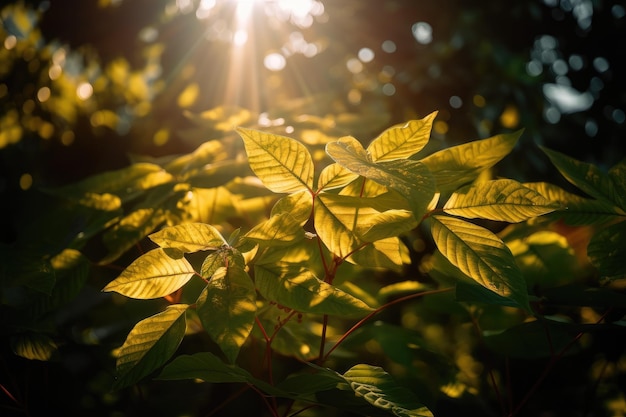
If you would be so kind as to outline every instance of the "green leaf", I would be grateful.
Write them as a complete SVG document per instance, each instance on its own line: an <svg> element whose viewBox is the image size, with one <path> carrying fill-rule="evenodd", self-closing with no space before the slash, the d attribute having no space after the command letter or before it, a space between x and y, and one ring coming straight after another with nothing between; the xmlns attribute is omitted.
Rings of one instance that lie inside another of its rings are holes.
<svg viewBox="0 0 626 417"><path fill-rule="evenodd" d="M432 175L426 166L420 162L409 160L395 160L376 163L369 160L369 156L358 141L351 137L344 137L336 142L332 142L326 145L326 152L338 163L353 172L396 191L407 199L416 220L421 221L434 195L435 187Z"/></svg>
<svg viewBox="0 0 626 417"><path fill-rule="evenodd" d="M524 237L505 242L513 254L529 286L537 284L544 288L559 282L566 282L575 279L580 272L580 267L574 251L569 245L566 238L558 233L544 230L530 234L526 233Z"/></svg>
<svg viewBox="0 0 626 417"><path fill-rule="evenodd" d="M166 221L166 213L162 210L156 210L152 208L142 208L134 211L123 218L103 235L103 242L109 251L108 255L99 261L100 265L108 264L114 261L154 230Z"/></svg>
<svg viewBox="0 0 626 417"><path fill-rule="evenodd" d="M372 161L388 161L396 159L405 159L419 152L428 142L430 135L433 121L438 112L434 112L420 120L412 120L402 125L397 125L386 130L371 142L367 149L371 157Z"/></svg>
<svg viewBox="0 0 626 417"><path fill-rule="evenodd" d="M163 248L174 248L186 253L208 250L214 250L224 245L226 241L218 230L214 227L210 225L202 223L184 223L179 225L167 227L149 236L152 241Z"/></svg>
<svg viewBox="0 0 626 417"><path fill-rule="evenodd" d="M172 249L157 248L146 253L135 260L123 271L121 275L106 286L103 291L114 291L131 298L144 299L149 299L163 297L176 291L188 282L195 273L193 268L180 251Z"/></svg>
<svg viewBox="0 0 626 417"><path fill-rule="evenodd" d="M452 194L443 208L446 213L467 218L477 218L514 223L524 221L537 216L551 212L560 207L559 205L551 202L537 192L513 180L501 179L481 183L469 186Z"/></svg>
<svg viewBox="0 0 626 417"><path fill-rule="evenodd" d="M623 215L617 207L611 203L604 200L595 200L581 197L577 195L569 193L557 186L549 183L541 182L537 183L525 183L524 186L538 192L549 200L562 206L564 208L548 215L549 217L562 218L567 224L574 225L593 225L602 224L614 220L618 217Z"/></svg>
<svg viewBox="0 0 626 417"><path fill-rule="evenodd" d="M182 180L186 180L190 177L204 170L206 166L227 159L228 155L221 141L217 140L211 140L203 143L192 152L178 157L170 161L165 165L165 169L170 173L177 176Z"/></svg>
<svg viewBox="0 0 626 417"><path fill-rule="evenodd" d="M276 193L290 193L305 190L312 190L313 185L314 165L310 154L304 145L291 138L240 127L235 129L243 139L250 166L254 172L267 188Z"/></svg>
<svg viewBox="0 0 626 417"><path fill-rule="evenodd" d="M253 327L256 310L256 293L254 285L247 273L240 267L236 265L231 265L227 268L220 268L212 276L207 286L198 299L197 304L197 313L206 331L217 344L230 362L234 362L241 348L247 339Z"/></svg>
<svg viewBox="0 0 626 417"><path fill-rule="evenodd" d="M59 188L52 192L79 199L88 194L111 194L119 196L123 203L135 197L143 191L161 184L167 183L173 180L172 176L157 165L148 163L137 163L119 170L107 172L90 177L80 182Z"/></svg>
<svg viewBox="0 0 626 417"><path fill-rule="evenodd" d="M363 207L358 198L344 196L326 193L321 193L316 197L315 204L314 219L316 232L324 244L330 252L340 257L347 257L360 247L363 243L358 237L355 230L359 216L368 215L375 215L377 211L368 207Z"/></svg>
<svg viewBox="0 0 626 417"><path fill-rule="evenodd" d="M356 232L365 242L372 242L391 237L396 237L408 231L413 229L417 226L417 222L410 211L404 210L389 210L369 216L365 216L359 219Z"/></svg>
<svg viewBox="0 0 626 417"><path fill-rule="evenodd" d="M445 216L431 216L431 231L435 243L441 252L450 262L464 273L486 288L501 296L514 300L522 308L530 310L527 293L526 284L511 252L505 244L497 236L487 229L459 219Z"/></svg>
<svg viewBox="0 0 626 417"><path fill-rule="evenodd" d="M328 190L342 187L356 179L359 176L342 166L336 163L334 163L325 167L320 174L318 181L318 193L322 190Z"/></svg>
<svg viewBox="0 0 626 417"><path fill-rule="evenodd" d="M410 259L408 250L398 237L392 237L375 241L363 247L346 259L350 262L363 267L387 269L401 273L402 265L410 263Z"/></svg>
<svg viewBox="0 0 626 417"><path fill-rule="evenodd" d="M228 364L223 362L220 358L209 352L202 352L191 355L181 355L177 357L170 363L166 365L157 379L162 380L170 380L199 379L206 382L213 383L248 383L258 388L271 395L289 397L286 392L276 388L269 384L252 376L248 371L234 364Z"/></svg>
<svg viewBox="0 0 626 417"><path fill-rule="evenodd" d="M189 306L182 304L180 305L171 305L164 311L137 323L130 332L119 352L117 362L117 378L114 384L114 389L119 389L136 383L162 365L174 354L183 338L186 327L185 312Z"/></svg>
<svg viewBox="0 0 626 417"><path fill-rule="evenodd" d="M626 220L609 226L595 234L592 238L587 249L588 256L591 262L599 271L602 277L612 280L626 278Z"/></svg>
<svg viewBox="0 0 626 417"><path fill-rule="evenodd" d="M229 265L235 265L243 269L245 268L246 264L245 258L243 256L240 251L232 247L225 247L207 255L202 264L201 269L201 276L208 280L212 277L215 272L221 267L226 267Z"/></svg>
<svg viewBox="0 0 626 417"><path fill-rule="evenodd" d="M493 166L511 152L521 135L522 131L512 133L497 135L490 138L471 142L445 149L437 152L421 160L431 171L436 183L437 191L444 193L450 192L476 179L479 173Z"/></svg>
<svg viewBox="0 0 626 417"><path fill-rule="evenodd" d="M618 202L618 205L621 209L626 211L626 157L617 164L610 169L608 174L610 178L613 182L615 186L616 192L616 198Z"/></svg>
<svg viewBox="0 0 626 417"><path fill-rule="evenodd" d="M607 202L619 206L623 198L619 196L620 190L615 184L610 176L594 165L576 160L558 152L542 147L541 148L546 154L559 171L568 181L593 198Z"/></svg>
<svg viewBox="0 0 626 417"><path fill-rule="evenodd" d="M11 345L13 353L23 358L31 360L48 361L58 359L59 356L58 347L54 340L45 334L28 332L29 333L21 333L11 337Z"/></svg>
<svg viewBox="0 0 626 417"><path fill-rule="evenodd" d="M325 314L343 316L359 315L371 311L370 307L360 300L317 278L312 271L298 265L282 263L255 265L255 280L259 292L267 299L303 313Z"/></svg>
<svg viewBox="0 0 626 417"><path fill-rule="evenodd" d="M386 372L382 368L365 364L358 364L349 369L343 376L346 381L357 396L364 398L367 402L378 408L386 410L399 417L420 417L433 416L432 412L417 399L412 391L400 385Z"/></svg>

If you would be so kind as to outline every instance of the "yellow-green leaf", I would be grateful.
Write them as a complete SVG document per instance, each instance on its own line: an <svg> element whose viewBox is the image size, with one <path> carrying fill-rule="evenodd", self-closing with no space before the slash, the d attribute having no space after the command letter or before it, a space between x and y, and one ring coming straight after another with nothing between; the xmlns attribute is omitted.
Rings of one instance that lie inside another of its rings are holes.
<svg viewBox="0 0 626 417"><path fill-rule="evenodd" d="M370 143L367 150L371 157L372 161L386 161L407 158L419 152L428 142L430 135L433 121L438 112L434 112L420 120L411 120L402 125L393 126L385 131Z"/></svg>
<svg viewBox="0 0 626 417"><path fill-rule="evenodd" d="M29 360L49 361L54 359L58 359L59 354L57 345L52 338L46 335L39 333L26 332L15 335L11 337L11 346L13 351L16 355Z"/></svg>
<svg viewBox="0 0 626 417"><path fill-rule="evenodd" d="M290 193L305 190L312 190L313 185L314 165L310 154L304 145L297 141L287 137L240 127L236 129L243 140L250 166L254 172L267 188L276 193Z"/></svg>
<svg viewBox="0 0 626 417"><path fill-rule="evenodd" d="M551 202L537 192L513 180L501 179L481 183L466 187L452 194L446 203L443 209L448 214L470 218L478 218L515 223L519 222L554 211L561 206Z"/></svg>
<svg viewBox="0 0 626 417"><path fill-rule="evenodd" d="M322 190L328 190L342 187L346 185L357 178L359 176L340 165L335 163L327 166L323 169L318 180L318 192Z"/></svg>
<svg viewBox="0 0 626 417"><path fill-rule="evenodd" d="M266 221L257 225L244 236L262 245L271 246L285 246L290 245L299 240L304 238L304 230L300 222L289 213L281 213L271 217Z"/></svg>
<svg viewBox="0 0 626 417"><path fill-rule="evenodd" d="M185 313L188 307L184 304L170 306L164 311L137 323L130 332L119 352L116 366L117 378L114 384L114 388L119 389L136 383L162 365L174 354L184 336L186 326Z"/></svg>
<svg viewBox="0 0 626 417"><path fill-rule="evenodd" d="M434 241L440 251L450 262L464 273L486 288L502 296L517 302L520 307L529 310L528 297L526 284L510 250L497 236L487 229L457 218L442 216L431 216L431 230Z"/></svg>
<svg viewBox="0 0 626 417"><path fill-rule="evenodd" d="M453 190L474 180L480 172L491 167L511 152L522 132L522 131L512 133L497 135L490 138L471 142L445 149L437 152L421 160L430 170L435 179L438 191L444 193Z"/></svg>
<svg viewBox="0 0 626 417"><path fill-rule="evenodd" d="M114 291L131 298L148 299L163 297L172 293L187 283L195 273L194 269L179 250L158 248L146 253L138 258L125 269L120 276L108 284L102 291Z"/></svg>
<svg viewBox="0 0 626 417"><path fill-rule="evenodd" d="M367 313L372 310L364 302L317 278L311 270L296 264L278 263L255 265L255 282L260 293L267 299L301 312L319 314L327 314L344 316Z"/></svg>
<svg viewBox="0 0 626 417"><path fill-rule="evenodd" d="M407 200L416 219L420 220L425 213L429 204L433 197L435 189L433 177L426 166L417 161L403 159L390 161L372 162L369 156L358 141L351 137L344 137L337 141L327 144L326 151L336 162L355 173L372 180L385 187L395 190Z"/></svg>
<svg viewBox="0 0 626 417"><path fill-rule="evenodd" d="M175 248L185 253L195 252L205 250L214 250L227 243L219 231L214 227L210 225L202 223L184 223L179 225L167 227L149 236L152 241L161 247L166 248Z"/></svg>
<svg viewBox="0 0 626 417"><path fill-rule="evenodd" d="M235 264L226 268L220 268L213 275L198 299L197 311L204 328L211 337L219 346L229 361L233 363L253 328L256 311L256 292L253 282L243 269Z"/></svg>
<svg viewBox="0 0 626 417"><path fill-rule="evenodd" d="M597 225L616 220L625 214L620 208L605 200L597 200L586 198L570 193L555 185L543 182L537 183L524 183L525 187L535 190L553 203L559 204L562 208L553 214L549 214L550 217L554 216L558 218L562 218L567 224L574 225L579 225L592 224Z"/></svg>

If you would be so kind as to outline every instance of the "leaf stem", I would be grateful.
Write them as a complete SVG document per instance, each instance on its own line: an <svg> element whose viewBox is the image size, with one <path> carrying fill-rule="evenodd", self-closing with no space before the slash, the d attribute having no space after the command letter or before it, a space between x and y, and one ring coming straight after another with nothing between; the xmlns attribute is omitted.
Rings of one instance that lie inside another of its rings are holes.
<svg viewBox="0 0 626 417"><path fill-rule="evenodd" d="M406 301L428 295L431 295L448 292L455 288L451 287L450 288L446 288L411 294L394 300L385 304L382 306L377 308L360 320L347 331L339 339L331 348L320 361L322 363L327 360L330 355L340 344L344 342L347 337L360 327L367 321L380 312L393 305Z"/></svg>

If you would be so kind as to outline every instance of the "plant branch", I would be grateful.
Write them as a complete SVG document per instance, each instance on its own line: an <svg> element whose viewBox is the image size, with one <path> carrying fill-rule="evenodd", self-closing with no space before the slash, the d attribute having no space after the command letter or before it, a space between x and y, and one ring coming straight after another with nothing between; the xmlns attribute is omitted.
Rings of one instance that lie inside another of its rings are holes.
<svg viewBox="0 0 626 417"><path fill-rule="evenodd" d="M346 338L367 321L382 311L391 306L397 304L413 299L419 298L423 296L431 295L448 292L453 290L453 287L441 289L412 294L399 298L387 303L371 312L354 325L345 333L338 340L325 355L321 360L322 364L340 344L344 342Z"/></svg>
<svg viewBox="0 0 626 417"><path fill-rule="evenodd" d="M542 373L535 382L518 405L507 417L513 417L517 415L541 385L552 369L568 350L573 347L576 342L583 336L584 332L580 332L565 346L560 350L556 356L552 356ZM611 310L607 310L594 324L598 324L603 321L606 316Z"/></svg>

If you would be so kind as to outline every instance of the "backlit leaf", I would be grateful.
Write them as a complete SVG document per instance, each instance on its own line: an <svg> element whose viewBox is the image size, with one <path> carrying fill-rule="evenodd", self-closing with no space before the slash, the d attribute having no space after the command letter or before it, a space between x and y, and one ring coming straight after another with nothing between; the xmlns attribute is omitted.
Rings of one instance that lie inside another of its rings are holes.
<svg viewBox="0 0 626 417"><path fill-rule="evenodd" d="M626 221L622 221L597 232L592 238L588 246L587 251L590 261L599 271L602 276L611 280L625 278L626 276Z"/></svg>
<svg viewBox="0 0 626 417"><path fill-rule="evenodd" d="M396 191L407 199L416 219L420 221L435 193L435 186L432 176L427 167L418 161L406 160L400 160L386 161L378 163L372 162L360 143L352 137L344 137L337 141L327 144L326 149L327 153L338 163L353 172Z"/></svg>
<svg viewBox="0 0 626 417"><path fill-rule="evenodd" d="M348 205L346 197L332 194L323 193L317 196L314 215L316 232L330 252L341 257L346 257L363 244L358 238L354 230L356 226L359 213L372 215L377 212L370 208L357 209L354 205Z"/></svg>
<svg viewBox="0 0 626 417"><path fill-rule="evenodd" d="M372 161L385 161L408 158L421 150L428 142L430 135L433 121L438 112L434 112L420 120L412 120L402 125L397 125L386 130L371 142L367 149L368 152L371 156Z"/></svg>
<svg viewBox="0 0 626 417"><path fill-rule="evenodd" d="M374 268L382 268L400 272L403 264L408 264L410 261L408 250L398 237L390 237L373 242L365 246L350 256L347 260L350 262L360 266Z"/></svg>
<svg viewBox="0 0 626 417"><path fill-rule="evenodd" d="M220 247L227 242L216 228L210 225L202 223L184 223L179 225L167 227L149 236L152 241L158 245L165 248L175 248L185 253L195 252L205 250L214 250Z"/></svg>
<svg viewBox="0 0 626 417"><path fill-rule="evenodd" d="M549 200L559 205L563 208L547 215L551 217L562 218L567 224L574 225L599 224L614 220L619 216L623 215L617 207L611 203L604 200L597 200L586 198L570 193L555 185L543 182L537 183L525 183L524 186L538 192Z"/></svg>
<svg viewBox="0 0 626 417"><path fill-rule="evenodd" d="M77 183L59 188L53 191L67 196L79 198L89 193L94 194L112 194L118 196L124 202L134 197L139 193L150 188L172 181L173 177L159 166L154 164L146 163L136 163L126 168L95 175Z"/></svg>
<svg viewBox="0 0 626 417"><path fill-rule="evenodd" d="M184 180L203 170L205 166L228 159L228 155L221 141L217 140L211 140L203 143L193 152L180 156L170 161L165 165L165 169L172 174Z"/></svg>
<svg viewBox="0 0 626 417"><path fill-rule="evenodd" d="M234 265L244 269L246 265L245 259L239 250L231 247L226 247L210 253L207 256L204 260L201 267L201 276L208 280L211 278L220 267L227 267L230 265Z"/></svg>
<svg viewBox="0 0 626 417"><path fill-rule="evenodd" d="M58 359L59 354L57 345L52 338L44 334L28 332L29 333L21 333L11 337L11 347L14 354L23 358L32 360L47 361Z"/></svg>
<svg viewBox="0 0 626 417"><path fill-rule="evenodd" d="M165 222L166 218L166 213L162 210L156 210L152 208L141 208L132 212L123 218L110 229L105 232L103 236L103 242L109 251L108 255L99 261L100 264L107 264L113 262L159 226Z"/></svg>
<svg viewBox="0 0 626 417"><path fill-rule="evenodd" d="M271 246L285 246L293 244L296 241L304 238L304 230L300 222L288 213L283 213L273 216L266 221L257 225L244 236L262 245Z"/></svg>
<svg viewBox="0 0 626 417"><path fill-rule="evenodd" d="M227 188L221 186L214 188L192 188L190 192L190 198L182 208L188 216L190 222L198 222L210 224L219 224L231 216L235 209L233 205L234 201L234 197Z"/></svg>
<svg viewBox="0 0 626 417"><path fill-rule="evenodd" d="M220 268L212 276L207 286L202 292L197 302L197 311L204 328L211 337L220 347L231 364L235 361L241 347L245 342L253 328L256 309L256 291L253 283L249 276L240 266L230 264L228 268Z"/></svg>
<svg viewBox="0 0 626 417"><path fill-rule="evenodd" d="M276 193L290 193L305 190L311 190L313 186L314 165L310 154L304 145L297 141L287 137L244 128L236 128L237 131L243 139L250 166L254 172L267 188Z"/></svg>
<svg viewBox="0 0 626 417"><path fill-rule="evenodd" d="M512 151L522 131L512 133L497 135L490 138L466 143L439 151L420 160L430 169L435 179L437 190L443 193L451 191L474 180L480 172L493 166Z"/></svg>
<svg viewBox="0 0 626 417"><path fill-rule="evenodd" d="M189 281L195 272L190 263L183 257L182 252L172 249L157 248L146 253L135 260L123 271L121 275L106 286L102 291L114 291L131 298L144 299L149 299L163 297L172 293L180 288Z"/></svg>
<svg viewBox="0 0 626 417"><path fill-rule="evenodd" d="M478 218L515 223L523 221L558 209L560 206L550 201L537 192L513 180L503 179L475 184L453 193L442 209L448 214L470 218Z"/></svg>
<svg viewBox="0 0 626 417"><path fill-rule="evenodd" d="M378 408L386 410L399 417L433 417L432 412L418 400L413 392L406 388L400 385L386 372L382 368L365 364L358 364L349 369L343 376L356 396L364 398L369 403Z"/></svg>
<svg viewBox="0 0 626 417"><path fill-rule="evenodd" d="M276 202L271 211L271 216L289 213L302 227L309 219L312 212L312 206L313 200L311 194L307 191L300 191L302 192L293 193L283 197Z"/></svg>
<svg viewBox="0 0 626 417"><path fill-rule="evenodd" d="M186 326L185 313L189 306L181 304L170 306L164 311L137 323L130 332L119 352L117 362L117 378L114 384L114 388L119 389L136 383L162 365L174 354L184 336Z"/></svg>
<svg viewBox="0 0 626 417"><path fill-rule="evenodd" d="M594 165L577 160L555 151L542 147L542 149L559 171L568 181L593 198L611 203L618 206L622 201L622 197L619 197L620 190L615 184L609 175Z"/></svg>
<svg viewBox="0 0 626 417"><path fill-rule="evenodd" d="M309 270L299 265L280 263L255 265L255 279L258 290L266 299L277 302L282 305L304 313L326 314L344 316L367 313L372 310L364 302L319 279Z"/></svg>
<svg viewBox="0 0 626 417"><path fill-rule="evenodd" d="M335 163L327 166L323 169L318 180L318 192L322 190L328 190L342 187L346 185L357 178L359 176L342 166Z"/></svg>
<svg viewBox="0 0 626 417"><path fill-rule="evenodd" d="M435 243L441 252L450 262L464 273L486 288L502 296L517 302L520 307L529 309L526 284L510 250L495 234L484 228L456 218L443 216L431 216L431 231Z"/></svg>

